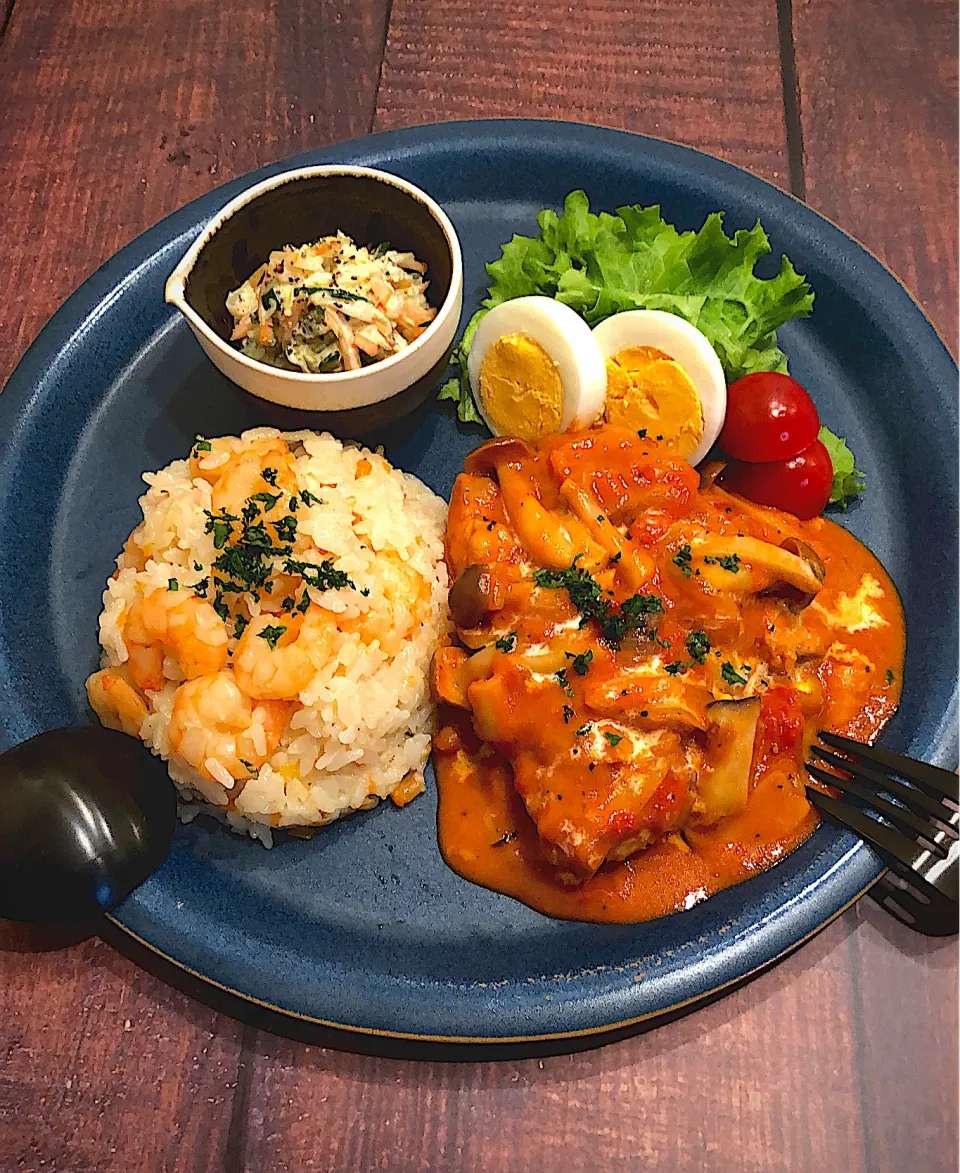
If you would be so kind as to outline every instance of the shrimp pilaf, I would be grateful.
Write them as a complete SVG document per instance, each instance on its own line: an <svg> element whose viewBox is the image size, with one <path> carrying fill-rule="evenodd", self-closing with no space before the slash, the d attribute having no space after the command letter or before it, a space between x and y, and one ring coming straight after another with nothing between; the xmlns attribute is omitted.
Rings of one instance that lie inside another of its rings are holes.
<svg viewBox="0 0 960 1173"><path fill-rule="evenodd" d="M270 842L270 827L312 828L389 796L401 805L421 792L433 725L427 682L431 655L446 623L446 573L442 557L445 504L415 478L393 468L379 454L342 444L330 435L260 428L236 438L198 439L188 457L144 478L150 489L141 499L144 520L129 537L106 589L100 624L103 666L86 681L89 701L103 724L140 738L168 762L189 815L207 806L234 827Z"/></svg>

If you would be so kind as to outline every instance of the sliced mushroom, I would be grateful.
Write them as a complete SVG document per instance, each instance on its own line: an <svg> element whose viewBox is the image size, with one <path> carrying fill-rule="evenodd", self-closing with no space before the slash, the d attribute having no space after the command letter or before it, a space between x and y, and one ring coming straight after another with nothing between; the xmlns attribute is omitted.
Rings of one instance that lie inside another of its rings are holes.
<svg viewBox="0 0 960 1173"><path fill-rule="evenodd" d="M704 701L709 695L704 689L685 685L672 679L640 676L627 670L612 677L595 681L588 677L584 693L584 699L589 708L602 716L628 717L631 723L646 728L668 727L683 730L697 729L702 731L707 728Z"/></svg>
<svg viewBox="0 0 960 1173"><path fill-rule="evenodd" d="M449 591L448 600L451 615L458 628L467 629L474 628L491 612L502 608L505 595L502 580L486 564L476 564L468 567L460 574Z"/></svg>
<svg viewBox="0 0 960 1173"><path fill-rule="evenodd" d="M700 774L697 786L698 801L694 821L708 826L725 817L742 812L747 805L755 739L761 704L759 696L744 699L716 701L707 706L706 711L710 723L706 751L706 767Z"/></svg>
<svg viewBox="0 0 960 1173"><path fill-rule="evenodd" d="M569 646L562 648L554 646L543 645L539 647L528 648L519 653L517 659L521 665L531 671L547 675L554 674L561 670L569 667L570 657L567 650Z"/></svg>
<svg viewBox="0 0 960 1173"><path fill-rule="evenodd" d="M529 554L539 565L557 569L564 569L571 566L577 554L585 555L582 544L578 547L560 514L544 506L535 496L528 478L520 471L506 464L499 467L499 480L504 506L515 533Z"/></svg>
<svg viewBox="0 0 960 1173"><path fill-rule="evenodd" d="M654 561L645 553L626 543L610 520L597 497L589 490L579 486L569 478L561 482L560 491L574 513L586 527L589 533L605 552L619 562L624 579L633 590L638 590L653 574L655 567Z"/></svg>
<svg viewBox="0 0 960 1173"><path fill-rule="evenodd" d="M709 557L714 560L734 555L754 572L766 572L775 582L763 589L763 593L772 593L778 584L784 584L805 595L815 596L822 586L823 563L817 559L820 568L806 556L758 538L736 534L705 533L703 537L692 541L694 555L700 558ZM724 582L724 588L736 591L750 581L748 577L738 580L734 576Z"/></svg>
<svg viewBox="0 0 960 1173"><path fill-rule="evenodd" d="M700 482L699 487L700 491L704 491L713 485L716 479L726 466L726 461L714 460L706 463L699 468L699 472Z"/></svg>
<svg viewBox="0 0 960 1173"><path fill-rule="evenodd" d="M523 440L513 437L496 437L484 443L467 455L464 461L464 471L469 474L484 475L495 473L499 465L508 462L516 462L532 456L532 450Z"/></svg>
<svg viewBox="0 0 960 1173"><path fill-rule="evenodd" d="M787 581L773 585L761 593L766 596L772 596L780 598L788 610L795 614L799 614L812 602L824 582L826 571L824 562L812 547L796 538L790 537L781 543L780 548L795 556L805 563L816 585L813 589L799 587L796 583Z"/></svg>
<svg viewBox="0 0 960 1173"><path fill-rule="evenodd" d="M439 648L434 656L432 682L433 691L436 698L461 708L471 708L467 690L471 684L490 675L497 650L494 644L469 656L462 648L448 646Z"/></svg>

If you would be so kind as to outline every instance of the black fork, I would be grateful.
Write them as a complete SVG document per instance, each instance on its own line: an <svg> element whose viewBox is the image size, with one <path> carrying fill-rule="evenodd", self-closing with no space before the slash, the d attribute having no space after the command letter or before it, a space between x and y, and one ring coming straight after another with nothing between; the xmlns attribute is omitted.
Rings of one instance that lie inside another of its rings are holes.
<svg viewBox="0 0 960 1173"><path fill-rule="evenodd" d="M960 865L960 778L950 771L878 747L866 745L839 735L821 731L818 738L832 749L811 744L810 751L815 758L843 773L831 772L807 762L808 773L818 781L843 792L843 799L836 799L811 786L806 787L808 798L828 820L854 831L877 852L890 869L870 892L879 903L905 924L930 936L947 936L959 931L958 877Z"/></svg>

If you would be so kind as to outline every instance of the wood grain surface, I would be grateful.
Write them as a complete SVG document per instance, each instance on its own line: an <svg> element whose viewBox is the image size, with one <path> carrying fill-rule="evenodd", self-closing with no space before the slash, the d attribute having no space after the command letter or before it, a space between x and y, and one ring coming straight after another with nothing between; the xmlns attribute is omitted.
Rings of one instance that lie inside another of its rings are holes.
<svg viewBox="0 0 960 1173"><path fill-rule="evenodd" d="M737 0L593 0L570 6L539 0L377 0L212 4L197 0L60 0L14 0L0 43L0 161L4 170L8 297L0 310L0 377L4 379L50 313L79 282L123 243L187 200L262 163L369 131L449 118L532 115L599 122L682 141L724 157L802 195L883 257L919 299L954 347L957 297L956 8L938 0ZM74 942L0 924L0 1173L226 1170L230 1173L395 1170L497 1171L622 1169L682 1173L946 1172L957 1167L956 946L919 939L864 899L791 959L721 1002L650 1033L577 1055L489 1062L421 1062L359 1055L289 1040L235 1019L139 967L96 937Z"/></svg>
<svg viewBox="0 0 960 1173"><path fill-rule="evenodd" d="M735 162L784 187L788 186L785 125L783 121L776 4L769 0L739 0L734 5L717 0L593 0L568 5L550 0L490 0L465 4L458 0L393 0L374 129L386 129L444 118L539 117L598 123L686 143Z"/></svg>
<svg viewBox="0 0 960 1173"><path fill-rule="evenodd" d="M958 225L957 5L948 0L925 0L919 3L890 0L817 0L795 6L794 27L802 128L805 192L807 201L874 251L914 293L956 354Z"/></svg>

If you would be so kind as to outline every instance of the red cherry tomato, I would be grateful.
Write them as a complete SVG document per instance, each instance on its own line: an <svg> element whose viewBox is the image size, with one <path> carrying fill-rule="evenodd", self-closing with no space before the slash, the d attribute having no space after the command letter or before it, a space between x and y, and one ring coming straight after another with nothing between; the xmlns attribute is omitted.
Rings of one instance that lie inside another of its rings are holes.
<svg viewBox="0 0 960 1173"><path fill-rule="evenodd" d="M833 467L828 451L820 441L816 441L800 453L788 460L761 462L730 461L718 477L718 482L721 486L754 502L775 507L791 513L801 519L811 518L822 512L829 499L833 476Z"/></svg>
<svg viewBox="0 0 960 1173"><path fill-rule="evenodd" d="M810 396L800 384L788 376L773 372L757 372L737 380L728 388L726 418L718 439L718 446L727 454L739 460L754 462L788 459L800 453L817 439L820 428L818 412Z"/></svg>

